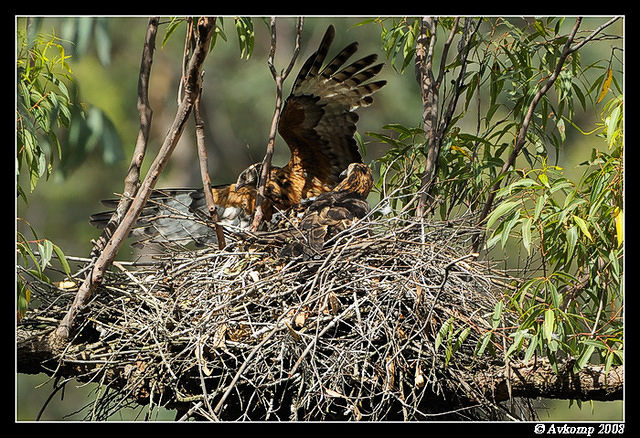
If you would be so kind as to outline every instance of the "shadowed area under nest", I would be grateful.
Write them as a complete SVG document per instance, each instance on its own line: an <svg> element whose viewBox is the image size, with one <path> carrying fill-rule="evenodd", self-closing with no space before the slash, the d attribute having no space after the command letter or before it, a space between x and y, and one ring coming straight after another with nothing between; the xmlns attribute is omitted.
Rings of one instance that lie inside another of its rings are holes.
<svg viewBox="0 0 640 438"><path fill-rule="evenodd" d="M496 283L507 281L469 253L470 230L452 223L420 223L406 218L386 216L374 209L369 216L338 235L313 257L283 258L271 232L247 235L223 250L181 251L157 257L151 264L112 271L82 314L75 339L64 353L59 373L64 374L66 367L85 369L83 380L107 383L91 406L92 419L103 419L119 408L137 403L179 410L178 417L223 420L449 420L526 418L530 413L526 404L504 407L499 396L474 383L474 377L488 371L495 357L503 357L504 340L496 335L481 355L474 354L492 329L491 317L498 299ZM73 294L51 296L51 292L39 291L39 308L27 315L23 324L45 318L59 320Z"/></svg>

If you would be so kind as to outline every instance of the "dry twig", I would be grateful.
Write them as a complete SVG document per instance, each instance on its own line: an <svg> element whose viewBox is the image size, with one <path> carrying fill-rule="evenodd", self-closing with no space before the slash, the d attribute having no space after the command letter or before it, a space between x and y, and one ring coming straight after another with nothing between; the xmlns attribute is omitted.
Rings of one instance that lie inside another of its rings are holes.
<svg viewBox="0 0 640 438"><path fill-rule="evenodd" d="M135 402L179 408L209 419L358 419L375 420L395 418L401 410L407 419L489 416L498 413L498 405L466 385L468 373L487 365L473 356L474 345L490 327L484 320L498 300L484 266L457 252L466 246L455 229L438 223L426 228L408 218L380 216L374 211L371 218L346 231L316 257L305 261L280 259L270 233L250 234L219 251L182 252L161 256L157 263L110 275L87 308L78 337L84 343L72 344L60 359L59 374L85 369L87 379L102 381L114 394L95 400L93 411L97 419L114 410L113 404ZM25 318L24 325L56 318L65 296L42 296L43 307ZM455 400L462 397L473 402L460 412ZM467 333L451 358L460 330L468 327ZM436 339L445 323L453 329L436 344ZM446 402L431 403L446 394Z"/></svg>

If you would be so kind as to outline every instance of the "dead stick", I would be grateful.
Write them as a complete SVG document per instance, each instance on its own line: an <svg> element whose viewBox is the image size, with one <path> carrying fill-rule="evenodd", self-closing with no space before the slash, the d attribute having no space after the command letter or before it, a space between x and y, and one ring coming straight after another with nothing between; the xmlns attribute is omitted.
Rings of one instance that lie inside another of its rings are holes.
<svg viewBox="0 0 640 438"><path fill-rule="evenodd" d="M201 115L200 107L201 91L196 98L194 109L195 127L198 153L200 168L200 172L207 206L211 220L215 223L215 228L219 249L224 249L226 245L222 227L218 222L218 217L216 207L211 189L211 183L208 171L208 159L205 140L204 129L204 121Z"/></svg>

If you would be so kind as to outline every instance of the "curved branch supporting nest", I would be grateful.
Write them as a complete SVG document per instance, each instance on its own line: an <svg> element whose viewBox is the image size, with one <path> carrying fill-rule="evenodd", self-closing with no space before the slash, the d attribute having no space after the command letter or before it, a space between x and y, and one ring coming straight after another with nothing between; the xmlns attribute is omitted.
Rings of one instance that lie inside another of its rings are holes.
<svg viewBox="0 0 640 438"><path fill-rule="evenodd" d="M306 420L460 419L513 418L501 403L513 396L527 396L527 385L513 378L511 394L504 390L506 373L502 371L503 340L498 338L492 347L495 355L474 355L480 338L492 327L489 321L496 302L502 298L494 289L495 274L461 250L470 246L470 235L462 228L439 223L429 224L384 216L359 222L328 245L315 257L305 260L281 259L270 233L245 236L222 251L215 249L164 255L154 264L110 274L81 315L83 323L76 335L58 356L36 358L33 369L22 368L21 372L46 372L104 384L107 388L92 406L98 419L131 402L178 409L183 415L209 419ZM26 358L33 338L45 342L47 326L54 327L72 296L44 289L37 295L42 305L21 322L22 330L40 325L40 338L28 337L19 346L19 363L27 364ZM607 397L616 397L615 373L610 373ZM524 375L524 369L511 365L511 375ZM524 418L531 414L525 409L516 416Z"/></svg>

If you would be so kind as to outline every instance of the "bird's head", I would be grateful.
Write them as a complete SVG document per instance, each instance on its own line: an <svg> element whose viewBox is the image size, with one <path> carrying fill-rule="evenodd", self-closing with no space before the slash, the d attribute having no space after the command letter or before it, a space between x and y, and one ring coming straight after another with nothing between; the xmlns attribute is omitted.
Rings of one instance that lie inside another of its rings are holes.
<svg viewBox="0 0 640 438"><path fill-rule="evenodd" d="M341 175L342 180L334 189L334 191L348 191L358 193L363 197L367 197L373 186L373 177L371 169L366 164L360 163L351 163Z"/></svg>
<svg viewBox="0 0 640 438"><path fill-rule="evenodd" d="M261 169L262 163L254 163L246 169L240 173L237 179L235 187L236 191L244 187L253 187L257 186Z"/></svg>

